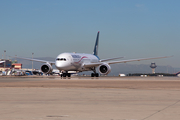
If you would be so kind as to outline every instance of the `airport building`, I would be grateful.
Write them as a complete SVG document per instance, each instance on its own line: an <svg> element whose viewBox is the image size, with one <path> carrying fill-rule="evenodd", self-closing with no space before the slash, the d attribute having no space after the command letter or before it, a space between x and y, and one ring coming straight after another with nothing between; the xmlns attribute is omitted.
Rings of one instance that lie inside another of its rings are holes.
<svg viewBox="0 0 180 120"><path fill-rule="evenodd" d="M12 61L10 60L8 60L0 59L0 61L6 61L2 63L0 63L0 71L5 71L6 69L10 69L12 65Z"/></svg>
<svg viewBox="0 0 180 120"><path fill-rule="evenodd" d="M22 69L22 64L20 63L13 63L12 65L14 69Z"/></svg>
<svg viewBox="0 0 180 120"><path fill-rule="evenodd" d="M2 59L0 59L0 61L6 61L2 63L0 63L0 71L5 71L13 68L18 69L22 69L22 64L21 63L17 63L17 61L8 60Z"/></svg>

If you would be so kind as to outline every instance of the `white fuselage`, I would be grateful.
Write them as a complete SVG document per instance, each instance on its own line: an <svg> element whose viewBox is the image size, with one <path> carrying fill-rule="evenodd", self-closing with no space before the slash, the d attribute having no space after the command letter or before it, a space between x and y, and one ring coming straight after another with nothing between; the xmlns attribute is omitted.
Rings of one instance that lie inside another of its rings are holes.
<svg viewBox="0 0 180 120"><path fill-rule="evenodd" d="M56 59L55 64L56 68L62 71L62 70L65 71L86 71L90 69L88 69L83 67L83 64L86 63L97 63L99 62L99 58L96 56L91 54L75 53L61 53L63 54L59 54Z"/></svg>

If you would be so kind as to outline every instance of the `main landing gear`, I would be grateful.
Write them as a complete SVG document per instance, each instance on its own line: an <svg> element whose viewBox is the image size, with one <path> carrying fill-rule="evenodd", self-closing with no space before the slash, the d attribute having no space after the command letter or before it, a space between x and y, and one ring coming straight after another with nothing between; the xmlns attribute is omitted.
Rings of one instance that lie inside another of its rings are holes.
<svg viewBox="0 0 180 120"><path fill-rule="evenodd" d="M96 69L94 68L91 70L95 73L91 73L91 77L99 77L99 75L100 74L96 73Z"/></svg>
<svg viewBox="0 0 180 120"><path fill-rule="evenodd" d="M91 77L99 77L99 74L97 73L91 73Z"/></svg>

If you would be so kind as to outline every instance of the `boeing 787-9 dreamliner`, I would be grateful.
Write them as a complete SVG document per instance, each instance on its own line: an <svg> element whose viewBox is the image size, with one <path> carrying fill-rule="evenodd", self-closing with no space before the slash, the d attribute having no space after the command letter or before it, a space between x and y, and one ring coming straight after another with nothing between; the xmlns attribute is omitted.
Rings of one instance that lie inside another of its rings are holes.
<svg viewBox="0 0 180 120"><path fill-rule="evenodd" d="M111 69L110 64L123 63L135 61L148 60L153 59L157 59L171 57L169 56L160 57L146 58L134 59L115 61L111 61L113 60L123 58L123 57L112 58L108 59L100 59L98 56L98 47L99 37L99 33L98 31L94 49L94 50L93 54L75 53L63 53L59 54L55 60L55 62L53 61L49 61L34 59L18 57L17 58L40 62L44 63L41 67L41 71L46 74L49 74L53 71L52 64L53 66L54 64L61 74L61 76L66 77L68 76L69 78L71 75L71 71L81 72L86 71L93 71L93 74L92 72L91 77L99 77L99 75L96 71L97 66L98 67L99 73L103 75L106 75L110 73Z"/></svg>

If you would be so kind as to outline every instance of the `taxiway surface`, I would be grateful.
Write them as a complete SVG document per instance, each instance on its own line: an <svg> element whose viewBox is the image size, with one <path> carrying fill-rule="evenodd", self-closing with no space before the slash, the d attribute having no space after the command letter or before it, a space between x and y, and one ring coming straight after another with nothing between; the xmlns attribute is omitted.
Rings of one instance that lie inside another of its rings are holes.
<svg viewBox="0 0 180 120"><path fill-rule="evenodd" d="M137 77L101 77L97 78L81 77L75 77L68 79L62 79L58 77L0 77L0 120L171 120L180 120L180 78L176 77L149 77L145 78Z"/></svg>

